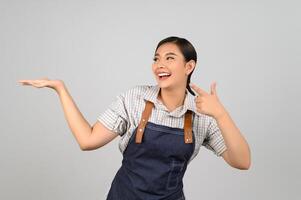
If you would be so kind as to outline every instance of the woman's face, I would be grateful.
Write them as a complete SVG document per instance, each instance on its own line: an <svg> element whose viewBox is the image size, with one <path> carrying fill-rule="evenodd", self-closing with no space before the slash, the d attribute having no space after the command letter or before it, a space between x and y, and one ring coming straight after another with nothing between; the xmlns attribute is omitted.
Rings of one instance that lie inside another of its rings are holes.
<svg viewBox="0 0 301 200"><path fill-rule="evenodd" d="M159 47L155 53L154 60L152 66L152 70L155 76L156 80L161 88L186 88L187 77L194 68L194 61L186 62L183 55L175 43L165 43Z"/></svg>

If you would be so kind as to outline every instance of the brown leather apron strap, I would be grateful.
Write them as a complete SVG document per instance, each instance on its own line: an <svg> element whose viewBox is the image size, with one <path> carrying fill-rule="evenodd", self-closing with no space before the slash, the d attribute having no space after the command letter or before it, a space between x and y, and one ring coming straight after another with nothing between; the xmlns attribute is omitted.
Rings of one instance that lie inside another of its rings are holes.
<svg viewBox="0 0 301 200"><path fill-rule="evenodd" d="M144 130L152 111L153 105L153 103L149 101L146 101L146 103L145 108L143 112L137 129L135 141L137 143L141 143L142 141ZM184 142L187 143L193 143L192 130L192 111L188 110L187 111L185 114L184 129Z"/></svg>
<svg viewBox="0 0 301 200"><path fill-rule="evenodd" d="M137 143L141 143L142 141L144 130L150 115L151 115L152 110L153 106L153 103L149 101L146 101L146 103L144 111L143 111L141 119L137 129L135 141Z"/></svg>
<svg viewBox="0 0 301 200"><path fill-rule="evenodd" d="M187 110L185 114L184 129L184 142L187 143L193 143L192 130L192 112L191 110Z"/></svg>

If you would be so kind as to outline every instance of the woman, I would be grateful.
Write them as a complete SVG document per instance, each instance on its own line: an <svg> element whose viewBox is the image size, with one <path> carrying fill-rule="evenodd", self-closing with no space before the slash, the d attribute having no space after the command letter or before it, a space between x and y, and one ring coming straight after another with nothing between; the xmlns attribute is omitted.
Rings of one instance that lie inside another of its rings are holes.
<svg viewBox="0 0 301 200"><path fill-rule="evenodd" d="M238 169L249 169L251 163L249 146L232 120L229 114L219 100L216 91L216 83L212 84L210 94L194 84L190 84L190 79L196 65L197 59L196 51L190 42L183 38L175 37L168 37L159 42L156 49L152 66L152 70L158 84L154 86L146 85L138 85L117 96L116 100L98 117L98 121L91 127L79 111L68 92L62 80L50 80L46 78L38 80L19 80L20 83L37 87L49 87L54 89L59 95L68 124L82 150L93 150L103 146L119 135L120 137L119 148L123 156L122 165L116 174L107 195L107 200L129 200L144 199L171 200L185 199L182 180L188 164L199 153L199 149L202 145L221 157L231 166ZM197 93L196 96L192 89Z"/></svg>

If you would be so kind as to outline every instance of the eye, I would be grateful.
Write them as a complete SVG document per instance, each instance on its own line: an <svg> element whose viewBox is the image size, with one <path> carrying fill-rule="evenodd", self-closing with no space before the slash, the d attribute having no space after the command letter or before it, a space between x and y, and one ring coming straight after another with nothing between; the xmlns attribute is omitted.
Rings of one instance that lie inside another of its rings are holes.
<svg viewBox="0 0 301 200"><path fill-rule="evenodd" d="M153 61L157 61L157 58L153 58Z"/></svg>
<svg viewBox="0 0 301 200"><path fill-rule="evenodd" d="M174 59L173 57L167 57L167 61L169 58Z"/></svg>

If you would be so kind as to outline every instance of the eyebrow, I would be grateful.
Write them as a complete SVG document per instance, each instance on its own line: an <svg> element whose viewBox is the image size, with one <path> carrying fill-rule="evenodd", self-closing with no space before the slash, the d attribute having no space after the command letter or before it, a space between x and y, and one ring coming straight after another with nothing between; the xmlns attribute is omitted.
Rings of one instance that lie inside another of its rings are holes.
<svg viewBox="0 0 301 200"><path fill-rule="evenodd" d="M178 55L172 52L169 52L165 54L167 55L165 56L169 55L173 55L177 56ZM159 56L158 52L157 54L156 52L155 56Z"/></svg>

